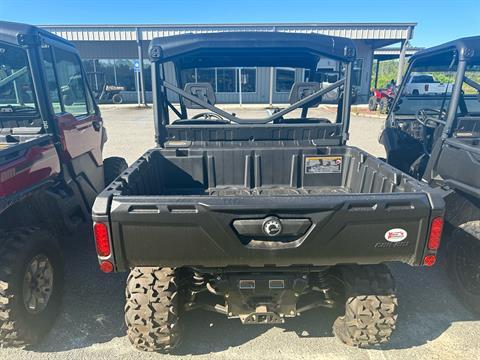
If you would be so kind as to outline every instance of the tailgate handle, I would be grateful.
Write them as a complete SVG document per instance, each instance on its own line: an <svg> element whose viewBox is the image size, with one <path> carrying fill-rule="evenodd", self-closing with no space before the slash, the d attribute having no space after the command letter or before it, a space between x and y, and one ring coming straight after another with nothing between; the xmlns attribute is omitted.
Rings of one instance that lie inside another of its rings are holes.
<svg viewBox="0 0 480 360"><path fill-rule="evenodd" d="M154 213L158 213L160 212L157 206L155 205L133 205L129 207L128 212L131 213L143 214Z"/></svg>
<svg viewBox="0 0 480 360"><path fill-rule="evenodd" d="M170 205L169 204L168 209L171 213L183 214L192 213L197 213L198 211L195 205Z"/></svg>

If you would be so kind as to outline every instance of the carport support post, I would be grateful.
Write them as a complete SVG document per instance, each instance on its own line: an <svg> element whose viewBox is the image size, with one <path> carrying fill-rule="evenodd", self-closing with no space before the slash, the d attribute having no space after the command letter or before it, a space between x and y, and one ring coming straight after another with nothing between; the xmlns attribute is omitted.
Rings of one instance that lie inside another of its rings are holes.
<svg viewBox="0 0 480 360"><path fill-rule="evenodd" d="M269 107L272 108L273 106L273 90L274 72L274 68L272 67L270 67L270 75L269 92Z"/></svg>
<svg viewBox="0 0 480 360"><path fill-rule="evenodd" d="M139 28L136 28L136 38L138 51L138 55L140 66L140 73L139 71L140 79L140 85L142 102L145 106L149 106L148 105L146 101L146 95L144 79L144 73L143 56L142 45L141 32Z"/></svg>
<svg viewBox="0 0 480 360"><path fill-rule="evenodd" d="M403 76L403 72L405 64L406 50L408 43L408 41L406 40L402 41L402 42L399 60L398 70L397 77L397 83L396 81L397 86L399 86L402 80Z"/></svg>
<svg viewBox="0 0 480 360"><path fill-rule="evenodd" d="M379 72L380 60L378 59L377 58L376 63L375 76L374 85L374 89L377 89L378 87L378 80Z"/></svg>

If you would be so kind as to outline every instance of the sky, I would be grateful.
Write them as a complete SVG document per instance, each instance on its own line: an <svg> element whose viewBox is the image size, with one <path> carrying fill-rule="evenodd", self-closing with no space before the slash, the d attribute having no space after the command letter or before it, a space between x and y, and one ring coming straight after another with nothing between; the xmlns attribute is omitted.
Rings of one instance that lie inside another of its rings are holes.
<svg viewBox="0 0 480 360"><path fill-rule="evenodd" d="M76 24L173 24L211 23L304 22L418 22L411 45L426 47L439 44L462 36L480 35L480 0L343 0L243 0L239 1L227 0L62 0L0 0L0 20L23 22L38 25Z"/></svg>

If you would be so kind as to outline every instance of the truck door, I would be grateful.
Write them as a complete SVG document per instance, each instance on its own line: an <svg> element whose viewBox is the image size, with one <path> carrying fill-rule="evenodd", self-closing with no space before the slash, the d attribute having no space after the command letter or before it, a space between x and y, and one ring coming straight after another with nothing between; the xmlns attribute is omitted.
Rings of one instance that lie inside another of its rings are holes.
<svg viewBox="0 0 480 360"><path fill-rule="evenodd" d="M43 64L52 106L54 121L61 145L61 156L68 174L81 188L88 206L92 204L97 193L104 188L103 173L102 147L105 140L105 131L102 125L102 119L96 108L82 68L80 58L74 49L67 49L64 45L62 48L47 44L42 47Z"/></svg>

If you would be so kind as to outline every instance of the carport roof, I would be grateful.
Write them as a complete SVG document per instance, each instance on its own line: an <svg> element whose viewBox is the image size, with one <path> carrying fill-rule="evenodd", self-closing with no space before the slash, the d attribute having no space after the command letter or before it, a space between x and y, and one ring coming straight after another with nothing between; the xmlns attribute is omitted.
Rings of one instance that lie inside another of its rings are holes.
<svg viewBox="0 0 480 360"><path fill-rule="evenodd" d="M349 38L355 40L363 40L371 42L376 47L386 46L404 40L411 39L416 23L239 23L235 24L112 24L82 25L42 25L41 27L71 41L123 41L152 40L153 38L190 33L232 32L247 31L312 33Z"/></svg>

